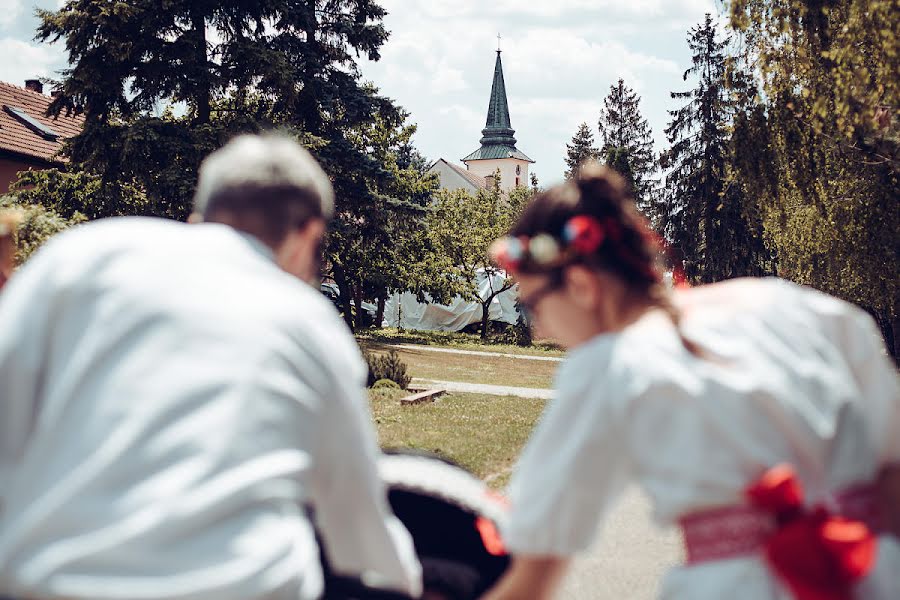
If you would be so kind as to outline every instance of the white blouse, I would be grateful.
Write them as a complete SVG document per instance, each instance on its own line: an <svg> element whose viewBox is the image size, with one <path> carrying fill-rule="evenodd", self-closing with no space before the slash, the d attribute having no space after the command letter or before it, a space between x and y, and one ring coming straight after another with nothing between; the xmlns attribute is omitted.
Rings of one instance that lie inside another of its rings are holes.
<svg viewBox="0 0 900 600"><path fill-rule="evenodd" d="M557 398L550 403L519 460L510 485L512 513L504 529L506 543L515 554L570 556L589 547L604 513L629 481L636 481L651 498L657 523L670 526L681 516L706 508L742 503L744 488L767 468L787 461L794 466L805 488L807 503L814 504L852 484L872 480L883 463L900 460L900 386L895 368L880 343L880 336L870 317L860 309L820 293L775 279L743 280L682 292L679 302L684 311L683 332L714 358L696 358L684 348L670 320L660 312L652 312L622 332L601 335L570 352L556 376ZM681 567L669 574L663 586L664 598L788 598L758 555ZM900 598L900 544L882 537L877 568L865 583L865 598Z"/></svg>
<svg viewBox="0 0 900 600"><path fill-rule="evenodd" d="M303 506L313 505L334 569L349 574L367 573L370 582L414 592L420 589L419 566L409 534L391 513L375 462L379 452L363 388L365 367L355 343L332 305L316 290L278 269L265 246L222 225L187 225L156 219L127 218L99 221L60 235L34 256L0 294L0 596L48 598L211 600L260 598L294 600L320 597L323 583L317 542Z"/></svg>

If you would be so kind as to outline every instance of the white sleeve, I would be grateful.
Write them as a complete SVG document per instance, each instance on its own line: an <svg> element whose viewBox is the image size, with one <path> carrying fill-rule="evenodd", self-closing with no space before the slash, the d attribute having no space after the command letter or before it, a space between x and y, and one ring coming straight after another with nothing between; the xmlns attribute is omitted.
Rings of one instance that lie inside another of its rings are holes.
<svg viewBox="0 0 900 600"><path fill-rule="evenodd" d="M883 463L900 461L900 379L896 368L886 349L879 329L870 315L856 306L816 291L805 291L806 305L814 312L821 324L823 331L844 357L860 393L859 401L863 408Z"/></svg>
<svg viewBox="0 0 900 600"><path fill-rule="evenodd" d="M410 535L399 520L393 515L388 504L385 486L378 474L376 462L379 451L362 380L364 369L361 365L350 373L343 373L343 381L335 381L332 394L326 397L316 459L316 471L313 481L313 500L317 520L332 568L338 573L357 576L366 573L367 583L374 582L380 587L403 591L417 598L421 592L421 570Z"/></svg>
<svg viewBox="0 0 900 600"><path fill-rule="evenodd" d="M551 401L519 460L510 485L511 514L503 529L504 540L511 553L550 556L569 556L590 547L603 515L624 489L630 470L622 419L616 414L614 385L606 386L595 368L588 370L585 366L565 365L558 375L557 397Z"/></svg>
<svg viewBox="0 0 900 600"><path fill-rule="evenodd" d="M54 298L53 263L47 252L40 252L14 274L0 293L0 512L2 508L7 478L19 459L34 427L40 406L39 399L44 358L46 354Z"/></svg>

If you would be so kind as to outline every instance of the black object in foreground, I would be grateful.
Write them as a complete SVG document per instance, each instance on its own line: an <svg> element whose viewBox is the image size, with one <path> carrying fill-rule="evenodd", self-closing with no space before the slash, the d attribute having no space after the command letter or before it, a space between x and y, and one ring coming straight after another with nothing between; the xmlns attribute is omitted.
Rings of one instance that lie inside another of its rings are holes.
<svg viewBox="0 0 900 600"><path fill-rule="evenodd" d="M386 453L379 461L379 470L388 487L390 503L394 512L410 532L423 568L424 600L474 600L494 584L508 567L509 559L498 533L498 526L505 514L505 502L481 481L461 467L435 456L418 453L399 451ZM332 574L323 559L326 581L325 599L334 600L410 600L405 594L368 587L360 579Z"/></svg>

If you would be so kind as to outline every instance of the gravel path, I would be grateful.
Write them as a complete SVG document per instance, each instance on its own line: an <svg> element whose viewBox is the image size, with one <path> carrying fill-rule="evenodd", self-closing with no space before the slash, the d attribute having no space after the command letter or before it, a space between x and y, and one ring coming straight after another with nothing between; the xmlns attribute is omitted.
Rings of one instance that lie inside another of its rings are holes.
<svg viewBox="0 0 900 600"><path fill-rule="evenodd" d="M569 600L651 600L658 597L660 582L666 571L684 561L681 538L676 530L661 530L651 520L651 506L648 498L637 488L631 486L623 495L611 513L607 515L592 548L574 560L558 598ZM414 382L443 388L450 391L551 399L553 390L456 382L414 379ZM398 345L399 348L440 352L508 357L534 360L561 361L555 357L536 357L431 347L416 345Z"/></svg>
<svg viewBox="0 0 900 600"><path fill-rule="evenodd" d="M527 398L548 399L552 399L552 389L532 388L494 385L463 382L458 382L413 378L412 383L422 386L426 386L432 388L442 388L450 392L475 393L503 396L515 396Z"/></svg>
<svg viewBox="0 0 900 600"><path fill-rule="evenodd" d="M564 359L560 357L550 357L505 353L491 352L445 348L414 344L391 344L390 347L399 349L410 350L418 350L430 352L459 354L492 357L501 357L530 360L553 362L560 362Z"/></svg>
<svg viewBox="0 0 900 600"><path fill-rule="evenodd" d="M666 571L683 561L682 540L676 530L660 530L650 519L650 500L636 488L631 487L622 497L598 533L597 540L593 548L575 560L558 598L569 600L616 600L624 598L631 600L651 600L659 597L659 584Z"/></svg>

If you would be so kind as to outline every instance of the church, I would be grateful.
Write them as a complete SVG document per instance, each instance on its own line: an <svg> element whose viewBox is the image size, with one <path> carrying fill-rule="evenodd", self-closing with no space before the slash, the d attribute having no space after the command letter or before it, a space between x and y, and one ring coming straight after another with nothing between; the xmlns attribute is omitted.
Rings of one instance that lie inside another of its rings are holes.
<svg viewBox="0 0 900 600"><path fill-rule="evenodd" d="M492 187L495 174L499 171L500 179L499 188L506 192L517 186L529 186L529 165L535 162L516 148L515 131L512 129L502 67L501 52L498 48L485 128L481 131L480 148L461 159L466 168L442 158L437 160L429 169L429 173L437 173L441 188L450 190L463 189L471 193Z"/></svg>

